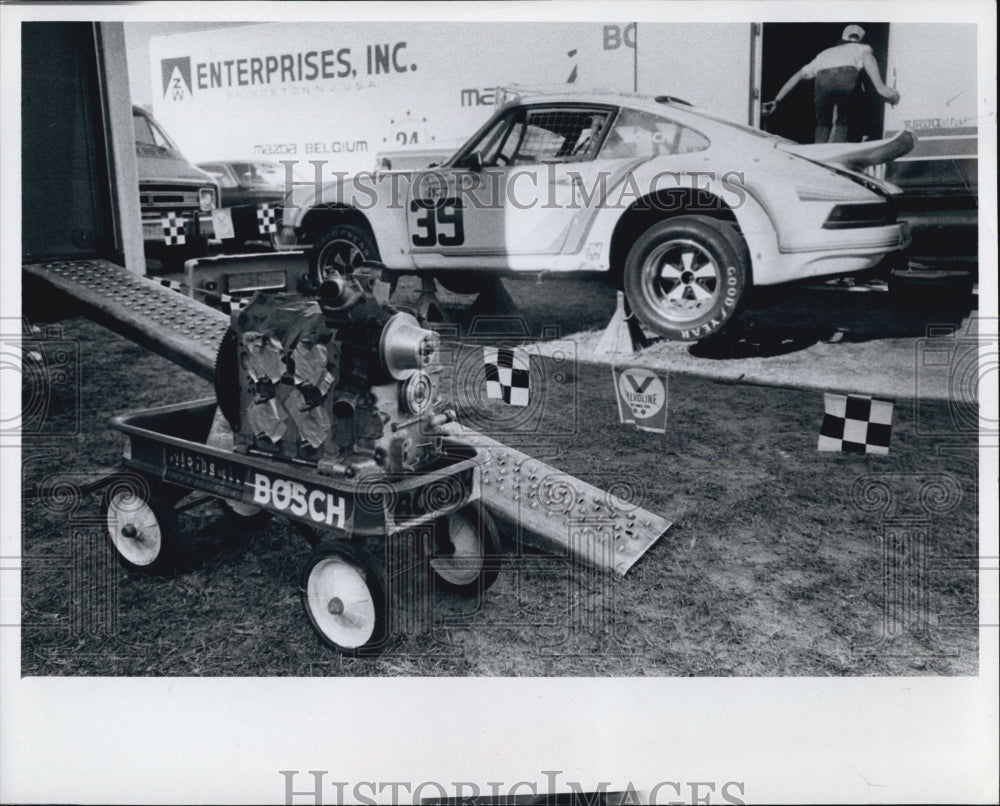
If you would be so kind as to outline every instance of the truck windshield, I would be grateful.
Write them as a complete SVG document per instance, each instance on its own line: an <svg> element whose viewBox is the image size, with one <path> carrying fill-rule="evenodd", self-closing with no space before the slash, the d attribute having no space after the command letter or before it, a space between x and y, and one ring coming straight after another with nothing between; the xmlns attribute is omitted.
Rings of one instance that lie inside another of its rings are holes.
<svg viewBox="0 0 1000 806"><path fill-rule="evenodd" d="M176 150L176 148L163 131L149 118L138 112L134 112L133 117L136 144L154 146L170 150Z"/></svg>

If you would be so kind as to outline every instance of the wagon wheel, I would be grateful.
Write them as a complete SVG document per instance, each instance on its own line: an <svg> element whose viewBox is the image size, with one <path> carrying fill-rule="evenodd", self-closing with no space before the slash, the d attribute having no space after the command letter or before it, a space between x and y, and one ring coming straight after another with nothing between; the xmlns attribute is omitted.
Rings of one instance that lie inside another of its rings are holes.
<svg viewBox="0 0 1000 806"><path fill-rule="evenodd" d="M230 524L244 533L261 530L271 520L271 513L257 506L229 499L218 499L221 508Z"/></svg>
<svg viewBox="0 0 1000 806"><path fill-rule="evenodd" d="M388 588L383 568L363 549L344 540L325 540L315 548L304 566L301 584L302 602L311 624L326 645L348 656L368 656L376 654L383 646L388 634Z"/></svg>
<svg viewBox="0 0 1000 806"><path fill-rule="evenodd" d="M476 595L488 589L498 578L502 549L497 528L488 512L476 505L469 505L434 522L432 532L423 534L420 548L425 569L437 578L437 584L440 588L466 596Z"/></svg>
<svg viewBox="0 0 1000 806"><path fill-rule="evenodd" d="M108 539L115 550L120 564L129 570L153 574L162 574L175 568L181 557L177 536L178 531L177 518L174 508L155 481L139 474L124 473L116 475L106 488L102 499L101 518Z"/></svg>

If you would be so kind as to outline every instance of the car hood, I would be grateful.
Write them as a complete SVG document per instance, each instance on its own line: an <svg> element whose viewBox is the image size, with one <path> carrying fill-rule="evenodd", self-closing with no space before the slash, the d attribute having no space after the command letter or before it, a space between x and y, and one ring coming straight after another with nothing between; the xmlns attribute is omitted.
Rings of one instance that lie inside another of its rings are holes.
<svg viewBox="0 0 1000 806"><path fill-rule="evenodd" d="M216 184L210 175L203 171L194 167L176 152L159 148L155 146L136 145L138 175L140 182L189 182L210 185Z"/></svg>
<svg viewBox="0 0 1000 806"><path fill-rule="evenodd" d="M909 153L917 145L917 136L909 130L903 130L891 138L855 143L799 144L781 141L776 144L778 148L809 160L855 171L887 162Z"/></svg>

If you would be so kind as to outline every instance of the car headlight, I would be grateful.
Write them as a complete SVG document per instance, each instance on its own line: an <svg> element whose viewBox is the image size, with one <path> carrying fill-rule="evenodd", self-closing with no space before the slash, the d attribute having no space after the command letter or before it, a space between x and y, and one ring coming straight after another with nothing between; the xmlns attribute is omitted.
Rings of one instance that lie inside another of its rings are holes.
<svg viewBox="0 0 1000 806"><path fill-rule="evenodd" d="M290 249L296 246L298 239L294 228L289 226L281 226L278 232L275 236L275 247L279 249Z"/></svg>
<svg viewBox="0 0 1000 806"><path fill-rule="evenodd" d="M216 197L215 190L209 187L199 188L199 199L200 209L205 212L211 211L216 205Z"/></svg>

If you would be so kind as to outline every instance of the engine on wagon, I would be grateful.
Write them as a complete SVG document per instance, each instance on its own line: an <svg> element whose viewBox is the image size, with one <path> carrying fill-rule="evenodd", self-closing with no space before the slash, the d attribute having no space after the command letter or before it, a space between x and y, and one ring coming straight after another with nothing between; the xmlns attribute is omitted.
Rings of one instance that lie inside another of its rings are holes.
<svg viewBox="0 0 1000 806"><path fill-rule="evenodd" d="M231 326L221 345L216 367L216 392L219 406L234 431L235 450L268 454L292 461L307 462L323 472L347 477L418 470L441 456L442 438L435 428L454 419L453 411L436 412L436 376L440 371L437 334L421 327L414 315L398 311L375 298L375 278L364 270L323 283L317 300L291 295L257 295L245 309L233 314Z"/></svg>

